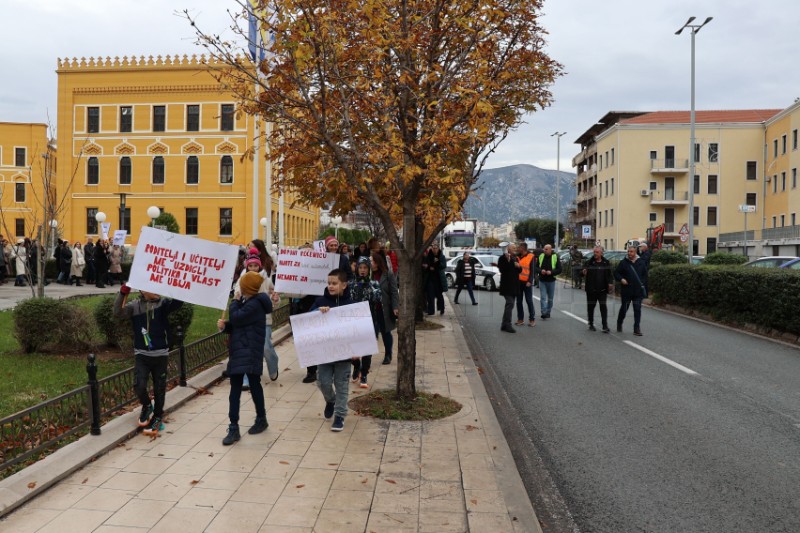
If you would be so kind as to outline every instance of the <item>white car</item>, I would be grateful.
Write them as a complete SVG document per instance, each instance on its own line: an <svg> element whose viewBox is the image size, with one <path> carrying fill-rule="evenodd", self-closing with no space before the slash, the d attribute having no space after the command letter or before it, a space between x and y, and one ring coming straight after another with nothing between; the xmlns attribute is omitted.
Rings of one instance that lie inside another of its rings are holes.
<svg viewBox="0 0 800 533"><path fill-rule="evenodd" d="M500 279L500 274L496 264L498 257L493 255L486 255L483 254L471 256L477 259L479 264L476 265L475 282L476 288L481 287L489 291L494 291L499 287ZM448 287L453 288L456 280L455 269L457 262L463 257L456 257L449 260L446 267L446 276Z"/></svg>

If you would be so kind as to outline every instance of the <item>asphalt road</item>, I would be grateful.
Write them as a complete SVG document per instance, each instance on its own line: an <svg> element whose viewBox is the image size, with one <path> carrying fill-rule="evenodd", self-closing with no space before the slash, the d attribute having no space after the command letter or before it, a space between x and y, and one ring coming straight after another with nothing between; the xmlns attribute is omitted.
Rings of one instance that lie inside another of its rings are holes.
<svg viewBox="0 0 800 533"><path fill-rule="evenodd" d="M642 337L632 336L632 316L628 317L623 334L614 331L618 301L610 302L612 334L587 331L584 293L559 284L551 320L541 321L536 299L537 327L518 327L516 335L500 332L503 298L496 293L476 292L480 305L455 305L463 328L498 414L544 531L619 532L800 532L800 349L651 308L643 308Z"/></svg>

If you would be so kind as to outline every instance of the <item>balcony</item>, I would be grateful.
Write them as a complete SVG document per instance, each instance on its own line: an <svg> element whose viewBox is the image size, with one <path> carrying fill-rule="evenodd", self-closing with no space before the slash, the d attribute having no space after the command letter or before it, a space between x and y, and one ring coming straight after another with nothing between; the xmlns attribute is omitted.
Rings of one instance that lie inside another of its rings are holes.
<svg viewBox="0 0 800 533"><path fill-rule="evenodd" d="M581 203L588 201L595 198L596 192L596 187L590 187L588 190L578 193L576 198L576 202L580 204Z"/></svg>
<svg viewBox="0 0 800 533"><path fill-rule="evenodd" d="M676 191L668 190L666 191L649 191L650 201L650 205L688 205L689 199L689 195L688 191ZM644 189L643 192L647 192Z"/></svg>
<svg viewBox="0 0 800 533"><path fill-rule="evenodd" d="M689 161L686 159L676 159L651 159L650 162L652 174L665 173L675 174L682 173L688 173L689 169Z"/></svg>

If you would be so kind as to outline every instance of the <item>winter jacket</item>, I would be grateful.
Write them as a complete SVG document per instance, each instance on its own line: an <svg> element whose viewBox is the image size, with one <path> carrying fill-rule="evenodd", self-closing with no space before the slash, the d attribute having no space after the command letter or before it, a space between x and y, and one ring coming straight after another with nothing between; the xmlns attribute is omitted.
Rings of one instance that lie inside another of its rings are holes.
<svg viewBox="0 0 800 533"><path fill-rule="evenodd" d="M354 303L363 302L368 302L375 327L375 332L378 333L378 323L377 313L381 312L381 296L382 298L381 288L378 282L368 277L366 278L357 276L350 285L350 292L351 298Z"/></svg>
<svg viewBox="0 0 800 533"><path fill-rule="evenodd" d="M381 294L380 310L383 316L383 321L384 327L383 332L390 332L396 328L396 318L393 311L399 309L399 295L396 275L388 271L381 276L379 283Z"/></svg>
<svg viewBox="0 0 800 533"><path fill-rule="evenodd" d="M331 296L327 288L325 288L323 296L318 296L310 310L313 311L321 307L337 307L354 303L351 298L349 288L345 289L343 294L338 296Z"/></svg>
<svg viewBox="0 0 800 533"><path fill-rule="evenodd" d="M26 274L27 250L23 244L15 244L12 249L12 257L15 258L16 276L22 276Z"/></svg>
<svg viewBox="0 0 800 533"><path fill-rule="evenodd" d="M544 252L538 257L537 266L537 271L539 274L539 278L540 282L552 282L556 281L557 276L562 273L562 264L557 254L554 251L549 258ZM542 270L552 271L552 273L547 275L542 274Z"/></svg>
<svg viewBox="0 0 800 533"><path fill-rule="evenodd" d="M611 265L608 259L602 256L599 262L592 256L584 262L582 269L586 271L585 278L585 289L587 293L607 293L609 285L614 284L614 279Z"/></svg>
<svg viewBox="0 0 800 533"><path fill-rule="evenodd" d="M122 273L121 263L122 259L122 251L118 248L112 248L109 252L109 273Z"/></svg>
<svg viewBox="0 0 800 533"><path fill-rule="evenodd" d="M109 266L108 260L105 247L99 244L95 246L93 252L95 263L96 272L98 276L102 276L98 279L104 279L105 274L108 272Z"/></svg>
<svg viewBox="0 0 800 533"><path fill-rule="evenodd" d="M166 298L160 298L148 301L143 298L137 299L122 306L124 295L120 292L115 299L113 308L114 316L121 318L127 318L131 320L133 330L134 348L134 353L149 356L167 356L169 351L168 332L169 325L168 320L169 313L177 310L183 305L183 301Z"/></svg>
<svg viewBox="0 0 800 533"><path fill-rule="evenodd" d="M635 261L631 261L627 256L620 261L614 273L614 278L621 282L624 278L628 283L621 285L621 294L624 299L637 299L646 297L646 291L645 287L648 280L648 272L646 263L637 257Z"/></svg>
<svg viewBox="0 0 800 533"><path fill-rule="evenodd" d="M264 279L258 293L264 293L271 299L272 292L274 291L274 285L271 278L264 269L261 269L258 274ZM266 325L270 326L273 324L271 310L266 316ZM240 278L235 281L235 291L241 293L241 287L239 281Z"/></svg>
<svg viewBox="0 0 800 533"><path fill-rule="evenodd" d="M456 286L464 286L465 282L464 273L465 268L465 263L463 258L457 262L455 269L456 281ZM476 275L477 271L481 266L480 262L474 257L470 257L469 260L470 265L472 265L472 275L471 277L473 281L476 279Z"/></svg>
<svg viewBox="0 0 800 533"><path fill-rule="evenodd" d="M423 287L431 283L437 284L437 289L441 292L446 292L448 287L445 273L447 261L441 249L436 256L431 250L426 253L423 257Z"/></svg>
<svg viewBox="0 0 800 533"><path fill-rule="evenodd" d="M499 291L502 296L517 296L520 291L520 285L519 274L521 270L518 266L519 262L517 256L505 253L498 258L497 265L500 272L500 284Z"/></svg>
<svg viewBox="0 0 800 533"><path fill-rule="evenodd" d="M262 375L263 369L264 348L266 336L265 321L266 315L272 311L272 302L267 294L260 292L253 296L231 301L228 318L224 331L230 334L229 355L227 370L229 375L251 374Z"/></svg>
<svg viewBox="0 0 800 533"><path fill-rule="evenodd" d="M71 262L70 272L70 276L82 277L85 264L84 251L79 247L75 247L73 250Z"/></svg>

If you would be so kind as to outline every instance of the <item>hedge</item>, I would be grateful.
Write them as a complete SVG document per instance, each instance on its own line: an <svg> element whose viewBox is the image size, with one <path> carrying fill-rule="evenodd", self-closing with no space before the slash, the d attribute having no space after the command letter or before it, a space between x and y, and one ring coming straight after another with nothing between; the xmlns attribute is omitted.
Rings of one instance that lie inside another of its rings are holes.
<svg viewBox="0 0 800 533"><path fill-rule="evenodd" d="M800 335L800 323L797 319L797 312L800 307L800 272L781 269L745 268L734 266L653 265L649 273L649 287L655 301L664 304L672 304L709 314L716 319L741 325L752 324L785 332Z"/></svg>
<svg viewBox="0 0 800 533"><path fill-rule="evenodd" d="M743 255L724 252L715 252L705 256L702 264L709 265L739 265L747 262L748 258Z"/></svg>
<svg viewBox="0 0 800 533"><path fill-rule="evenodd" d="M85 309L78 306L73 302L48 298L33 298L22 300L13 310L14 330L14 335L25 353L31 353L45 349L57 349L80 350L87 349L91 344L92 335L94 331L90 313Z"/></svg>

